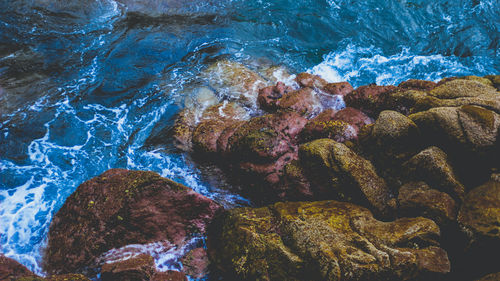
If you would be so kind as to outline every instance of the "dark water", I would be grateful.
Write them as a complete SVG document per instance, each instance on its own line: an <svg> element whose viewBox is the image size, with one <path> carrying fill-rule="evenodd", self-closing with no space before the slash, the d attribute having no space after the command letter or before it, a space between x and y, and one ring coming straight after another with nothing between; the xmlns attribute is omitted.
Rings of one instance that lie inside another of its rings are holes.
<svg viewBox="0 0 500 281"><path fill-rule="evenodd" d="M204 178L203 174L184 154L176 152L168 145L162 148L145 147L144 143L153 130L172 125L172 118L182 107L182 99L198 88L209 84L211 78L198 76L208 65L220 59L236 60L256 69L262 64L277 64L287 67L292 72L307 71L318 74L331 81L346 80L357 86L369 83L395 84L410 78L437 80L443 77L457 75L482 75L500 72L500 4L498 0L446 1L442 0L388 1L323 0L303 1L236 1L124 0L120 2L112 0L15 0L0 2L0 251L41 274L39 262L51 217L80 183L110 168L152 170L187 185L229 207L249 204L247 200ZM165 263L167 267L175 258L175 254Z"/></svg>

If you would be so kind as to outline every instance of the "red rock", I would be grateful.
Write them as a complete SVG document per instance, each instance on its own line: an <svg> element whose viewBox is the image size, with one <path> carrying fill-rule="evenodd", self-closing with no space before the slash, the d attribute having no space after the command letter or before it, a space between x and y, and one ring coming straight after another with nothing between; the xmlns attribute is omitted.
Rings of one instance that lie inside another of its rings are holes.
<svg viewBox="0 0 500 281"><path fill-rule="evenodd" d="M333 95L339 95L344 96L352 92L354 89L350 83L346 82L339 82L337 83L329 83L322 89L326 92Z"/></svg>
<svg viewBox="0 0 500 281"><path fill-rule="evenodd" d="M334 120L340 120L350 124L352 126L356 129L356 133L358 133L363 126L370 124L372 124L374 120L359 110L351 107L347 107L335 113L334 118Z"/></svg>
<svg viewBox="0 0 500 281"><path fill-rule="evenodd" d="M379 86L372 84L373 85L362 86L358 88L352 92L344 96L344 100L347 106L356 108L364 112L372 117L376 117L382 109L384 102L381 97L383 93L397 89L397 87L393 86Z"/></svg>
<svg viewBox="0 0 500 281"><path fill-rule="evenodd" d="M132 171L121 169L111 169L101 175L83 183L77 189L66 201L62 207L56 214L50 226L48 244L45 255L45 270L50 274L58 273L80 272L87 268L91 270L97 266L96 262L101 255L111 249L118 248L132 244L144 244L160 241L167 241L175 245L181 245L194 233L204 233L206 226L221 207L208 198L196 193L187 187L160 176L154 172L138 171Z"/></svg>
<svg viewBox="0 0 500 281"><path fill-rule="evenodd" d="M21 277L35 277L36 275L24 266L18 262L13 259L6 257L5 256L0 254L0 280L14 280Z"/></svg>
<svg viewBox="0 0 500 281"><path fill-rule="evenodd" d="M356 138L356 131L353 126L343 121L335 119L336 111L332 109L327 109L314 118L308 121L308 122L300 134L302 142L307 142L315 139L326 138L330 138L340 142L351 140Z"/></svg>
<svg viewBox="0 0 500 281"><path fill-rule="evenodd" d="M209 262L208 258L207 253L204 248L196 248L187 253L186 255L182 260L183 268L183 272L188 275L194 278L198 279L203 278L207 275Z"/></svg>
<svg viewBox="0 0 500 281"><path fill-rule="evenodd" d="M279 109L286 110L292 110L301 114L304 115L313 113L314 109L319 106L319 102L318 98L314 94L312 88L302 88L292 92L285 95L280 99L278 100L276 104Z"/></svg>
<svg viewBox="0 0 500 281"><path fill-rule="evenodd" d="M290 87L279 81L275 86L270 86L263 88L259 90L258 101L259 105L265 110L270 111L274 111L278 108L277 105L277 101L281 98L286 94L293 91L293 88Z"/></svg>
<svg viewBox="0 0 500 281"><path fill-rule="evenodd" d="M152 281L186 281L188 280L184 273L176 271L168 271L166 272L159 272L155 274L151 280Z"/></svg>
<svg viewBox="0 0 500 281"><path fill-rule="evenodd" d="M307 73L304 72L302 73L297 74L295 81L302 87L317 88L322 89L329 83L320 77L320 76Z"/></svg>
<svg viewBox="0 0 500 281"><path fill-rule="evenodd" d="M153 259L150 255L142 254L141 255L122 261L113 262L104 264L101 268L101 277L102 281L112 281L116 280L127 281L149 281L155 272L155 264Z"/></svg>

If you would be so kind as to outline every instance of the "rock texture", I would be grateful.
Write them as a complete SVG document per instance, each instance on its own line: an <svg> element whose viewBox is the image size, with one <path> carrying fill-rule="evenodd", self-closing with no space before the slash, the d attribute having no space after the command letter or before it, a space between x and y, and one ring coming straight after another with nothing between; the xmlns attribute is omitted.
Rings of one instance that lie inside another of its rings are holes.
<svg viewBox="0 0 500 281"><path fill-rule="evenodd" d="M368 210L351 204L333 201L276 203L270 206L256 209L250 208L233 209L219 219L209 237L209 247L213 260L228 280L411 280L428 278L432 279L449 272L450 266L446 252L438 247L439 228L433 221L424 218L400 219L393 222L376 221Z"/></svg>
<svg viewBox="0 0 500 281"><path fill-rule="evenodd" d="M0 280L5 280L7 281L16 280L21 277L35 277L35 274L18 262L13 259L12 259L0 254Z"/></svg>
<svg viewBox="0 0 500 281"><path fill-rule="evenodd" d="M156 272L155 265L153 257L143 254L123 261L119 261L111 263L104 264L101 268L101 281L112 281L116 280L127 281L149 281Z"/></svg>
<svg viewBox="0 0 500 281"><path fill-rule="evenodd" d="M159 241L167 241L173 245L182 245L189 236L197 233L202 234L214 215L221 208L216 203L184 186L162 177L153 172L133 171L118 169L112 169L80 185L56 214L50 226L48 244L45 256L45 269L52 274L76 272L86 272L96 267L99 256L109 250L131 244L143 244Z"/></svg>

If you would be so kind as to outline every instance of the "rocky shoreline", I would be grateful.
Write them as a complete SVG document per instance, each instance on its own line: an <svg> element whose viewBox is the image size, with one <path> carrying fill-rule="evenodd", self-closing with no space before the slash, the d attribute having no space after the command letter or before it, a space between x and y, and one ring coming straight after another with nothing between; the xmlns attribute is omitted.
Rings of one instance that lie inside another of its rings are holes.
<svg viewBox="0 0 500 281"><path fill-rule="evenodd" d="M306 73L291 75L281 68L269 68L257 73L238 63L221 60L205 71L216 78L210 88L202 88L185 100L186 106L163 141L191 154L197 159L212 162L221 167L234 182L243 186L243 191L257 206L227 210L210 199L152 172L112 169L80 185L54 217L50 229L44 264L48 278L37 277L15 261L0 256L0 280L85 280L98 276L103 280L187 280L186 277L231 280L480 280L498 280L500 260L500 75L445 78L438 82L409 80L395 86L366 85L355 89L347 82L329 83L320 77ZM166 251L184 248L181 271L161 272L155 268L152 249ZM206 245L188 246L192 237L208 237Z"/></svg>

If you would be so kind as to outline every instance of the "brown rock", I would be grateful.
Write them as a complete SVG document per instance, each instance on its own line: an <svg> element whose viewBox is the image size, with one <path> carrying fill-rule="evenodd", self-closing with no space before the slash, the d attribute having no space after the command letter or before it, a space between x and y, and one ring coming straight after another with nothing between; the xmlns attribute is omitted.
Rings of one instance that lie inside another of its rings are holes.
<svg viewBox="0 0 500 281"><path fill-rule="evenodd" d="M36 275L24 266L18 262L1 254L0 255L0 280L7 280L5 281L15 280L21 277L35 277Z"/></svg>
<svg viewBox="0 0 500 281"><path fill-rule="evenodd" d="M270 86L263 88L259 90L258 101L259 105L265 110L270 111L274 111L278 109L277 103L279 99L281 99L284 95L293 91L293 88L290 87L279 81L275 86Z"/></svg>
<svg viewBox="0 0 500 281"><path fill-rule="evenodd" d="M400 215L414 217L421 216L429 218L433 220L440 225L456 220L457 211L457 207L455 202L448 194L432 189L424 182L411 182L401 187L399 191L398 200L400 208L399 207Z"/></svg>
<svg viewBox="0 0 500 281"><path fill-rule="evenodd" d="M398 87L400 88L412 90L416 90L429 91L436 87L437 85L435 82L423 80L414 79L410 79L399 84Z"/></svg>
<svg viewBox="0 0 500 281"><path fill-rule="evenodd" d="M143 254L138 256L130 258L126 260L109 263L104 264L101 268L101 279L104 281L112 281L116 280L129 281L149 281L155 273L155 264L153 258L149 255Z"/></svg>
<svg viewBox="0 0 500 281"><path fill-rule="evenodd" d="M423 279L432 280L450 271L450 265L446 252L437 246L436 239L439 235L439 228L433 221L423 218L405 218L390 222L377 221L367 209L352 204L333 201L318 201L316 202L281 202L267 207L234 209L218 219L209 235L209 248L212 260L228 280L408 280Z"/></svg>
<svg viewBox="0 0 500 281"><path fill-rule="evenodd" d="M320 104L318 99L311 88L301 88L301 89L288 93L278 100L276 104L279 109L286 110L292 110L302 115L310 114L314 112L315 108L319 108Z"/></svg>
<svg viewBox="0 0 500 281"><path fill-rule="evenodd" d="M450 99L468 97L476 97L485 94L496 94L496 89L490 85L486 85L482 82L477 81L473 80L459 79L448 81L442 84L430 91L430 95L434 96L441 99ZM489 80L485 79L487 81L491 83Z"/></svg>
<svg viewBox="0 0 500 281"><path fill-rule="evenodd" d="M44 268L49 273L83 272L88 267L90 275L93 268L97 267L98 258L104 253L113 248L118 248L131 244L144 244L160 241L167 241L173 245L182 245L192 234L203 233L206 227L220 206L203 196L182 185L161 177L157 173L140 171L131 171L120 169L111 169L101 175L81 184L77 189L66 201L62 207L56 214L50 226L48 244L46 251Z"/></svg>
<svg viewBox="0 0 500 281"><path fill-rule="evenodd" d="M344 96L350 93L354 90L350 83L346 82L340 82L336 83L329 83L324 86L323 90L328 93L334 95L339 95Z"/></svg>
<svg viewBox="0 0 500 281"><path fill-rule="evenodd" d="M335 113L334 118L336 120L340 120L345 122L353 126L356 131L357 134L363 126L373 123L373 119L369 117L365 114L359 110L351 107L347 107Z"/></svg>
<svg viewBox="0 0 500 281"><path fill-rule="evenodd" d="M495 273L489 274L485 276L480 279L476 280L479 281L500 281L500 272Z"/></svg>
<svg viewBox="0 0 500 281"><path fill-rule="evenodd" d="M433 187L439 190L447 193L460 203L463 199L465 194L465 188L459 181L453 168L449 163L448 157L445 152L438 148L433 146L422 151L413 157L404 165L407 170L408 168L407 174L412 178L416 180L422 180L428 183Z"/></svg>
<svg viewBox="0 0 500 281"><path fill-rule="evenodd" d="M389 216L396 203L391 200L390 193L384 180L378 176L374 167L369 161L359 156L343 144L334 141L329 139L320 139L301 145L299 149L299 157L302 167L307 167L308 177L322 185L330 188L331 192L337 196L341 201L352 201L369 207L379 214L385 216Z"/></svg>
<svg viewBox="0 0 500 281"><path fill-rule="evenodd" d="M300 134L301 141L306 142L322 138L329 138L339 142L343 142L356 139L357 136L355 127L344 121L335 118L337 112L332 109L327 109L314 118L308 121L306 125Z"/></svg>

